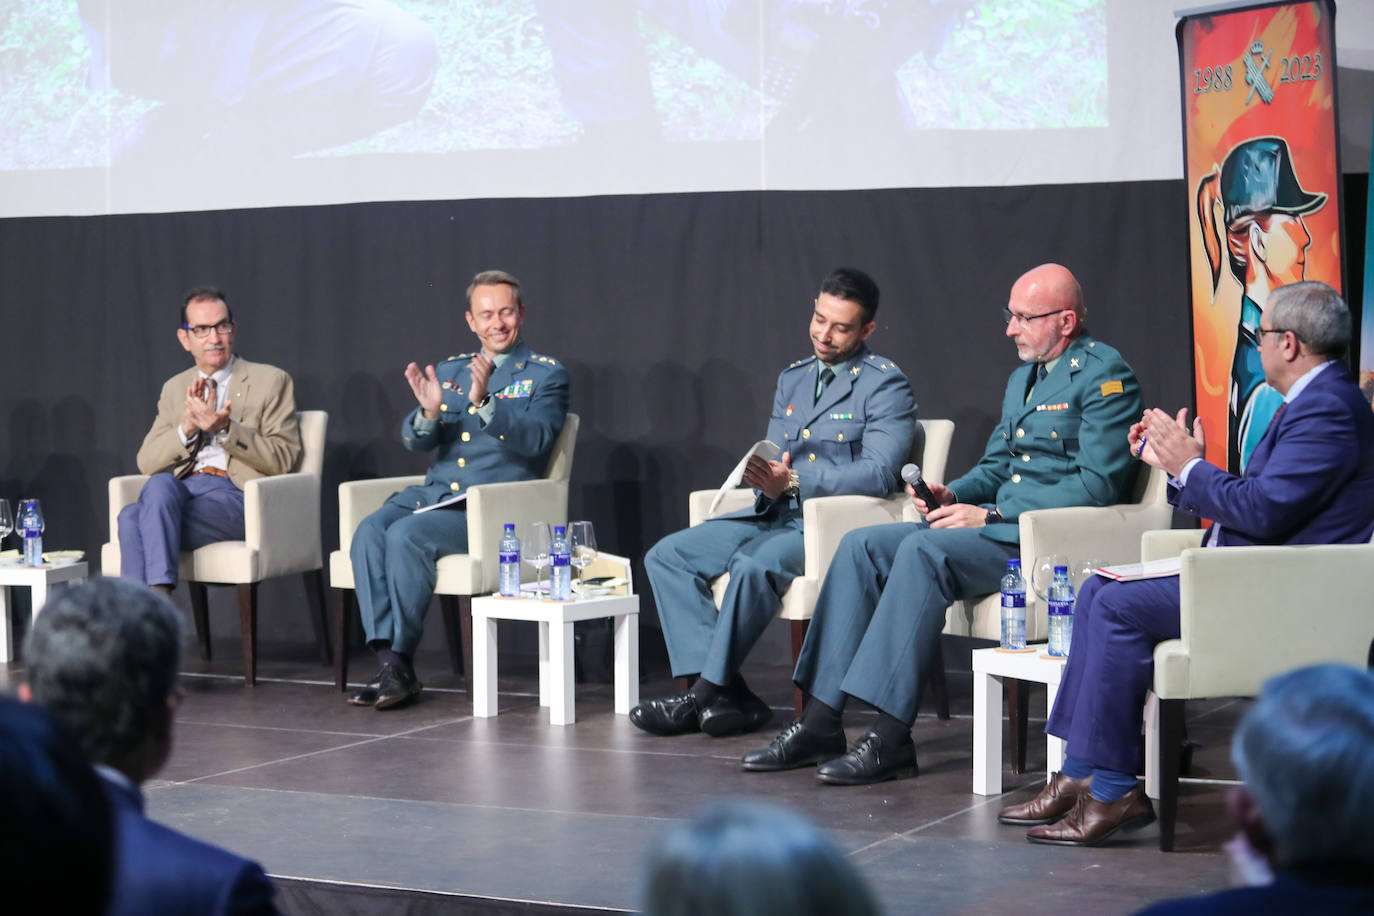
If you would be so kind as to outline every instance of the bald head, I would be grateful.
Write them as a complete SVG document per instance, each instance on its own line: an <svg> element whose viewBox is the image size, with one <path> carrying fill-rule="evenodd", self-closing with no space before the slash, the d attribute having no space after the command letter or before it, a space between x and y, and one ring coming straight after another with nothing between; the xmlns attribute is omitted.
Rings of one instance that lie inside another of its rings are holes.
<svg viewBox="0 0 1374 916"><path fill-rule="evenodd" d="M1006 333L1016 344L1018 355L1025 361L1048 361L1057 357L1084 329L1085 312L1081 288L1072 273L1061 265L1051 263L1040 265L1023 274L1012 287L1006 312L1008 316Z"/></svg>
<svg viewBox="0 0 1374 916"><path fill-rule="evenodd" d="M1017 298L1019 293L1025 301L1038 306L1037 313L1053 310L1065 309L1070 310L1078 317L1080 326L1085 316L1081 287L1072 273L1063 265L1048 263L1036 267L1025 273L1017 280L1012 289L1012 299Z"/></svg>

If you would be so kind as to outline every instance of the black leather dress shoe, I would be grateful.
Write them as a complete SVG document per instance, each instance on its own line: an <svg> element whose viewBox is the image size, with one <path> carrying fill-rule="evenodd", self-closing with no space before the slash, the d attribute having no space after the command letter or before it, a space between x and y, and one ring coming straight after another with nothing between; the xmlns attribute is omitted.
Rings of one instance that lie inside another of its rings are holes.
<svg viewBox="0 0 1374 916"><path fill-rule="evenodd" d="M846 746L846 739L842 730L829 734L819 734L806 728L800 721L794 721L764 749L748 752L741 759L742 768L753 771L777 771L793 769L812 765L835 758L844 753Z"/></svg>
<svg viewBox="0 0 1374 916"><path fill-rule="evenodd" d="M818 768L817 778L824 783L836 785L865 785L898 778L916 776L918 772L914 743L910 737L893 747L885 745L877 734L870 732L860 739L848 753L841 757L829 761Z"/></svg>
<svg viewBox="0 0 1374 916"><path fill-rule="evenodd" d="M720 737L757 731L772 719L772 709L762 700L750 692L741 697L731 697L721 694L705 709L699 713L699 726L701 731L714 737Z"/></svg>
<svg viewBox="0 0 1374 916"><path fill-rule="evenodd" d="M394 709L408 704L418 697L423 687L411 669L390 664L384 665L378 677L377 697L373 708L379 710Z"/></svg>
<svg viewBox="0 0 1374 916"><path fill-rule="evenodd" d="M380 670L375 676L360 689L348 696L347 701L350 705L372 707L376 705L381 676Z"/></svg>
<svg viewBox="0 0 1374 916"><path fill-rule="evenodd" d="M699 711L695 697L690 692L642 702L630 711L629 717L632 724L652 734L663 736L679 735L699 730Z"/></svg>

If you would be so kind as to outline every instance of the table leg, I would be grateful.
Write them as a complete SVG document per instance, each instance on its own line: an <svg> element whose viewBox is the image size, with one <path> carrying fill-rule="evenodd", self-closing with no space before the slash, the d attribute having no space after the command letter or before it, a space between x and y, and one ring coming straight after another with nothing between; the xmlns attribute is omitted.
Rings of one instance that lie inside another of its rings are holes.
<svg viewBox="0 0 1374 916"><path fill-rule="evenodd" d="M45 576L41 578L31 586L31 621L35 619L42 608L46 603L48 595L48 584Z"/></svg>
<svg viewBox="0 0 1374 916"><path fill-rule="evenodd" d="M539 647L538 645L538 684L539 706L548 708L551 704L551 673L549 637L549 631L551 624L547 621L537 621Z"/></svg>
<svg viewBox="0 0 1374 916"><path fill-rule="evenodd" d="M497 620L473 612L473 668L471 685L475 717L494 717L498 713L497 690Z"/></svg>
<svg viewBox="0 0 1374 916"><path fill-rule="evenodd" d="M973 793L983 795L1001 794L1002 789L1002 746L1003 710L1001 677L974 671L974 710Z"/></svg>
<svg viewBox="0 0 1374 916"><path fill-rule="evenodd" d="M9 601L10 588L6 586L0 586L0 618L3 628L3 642L0 642L0 662L9 662L15 659L15 653L13 643L13 635Z"/></svg>
<svg viewBox="0 0 1374 916"><path fill-rule="evenodd" d="M574 656L574 625L572 621L562 622L549 622L548 627L549 638L550 688L550 722L554 725L571 725L575 722Z"/></svg>
<svg viewBox="0 0 1374 916"><path fill-rule="evenodd" d="M1046 739L1046 752L1047 756L1046 775L1047 783L1054 773L1062 769L1065 753L1066 743L1063 739L1047 734ZM1047 708L1047 720L1053 709L1060 684L1058 680L1046 682Z"/></svg>
<svg viewBox="0 0 1374 916"><path fill-rule="evenodd" d="M615 713L626 714L639 702L639 663L638 614L626 614L615 618L614 643L614 673Z"/></svg>

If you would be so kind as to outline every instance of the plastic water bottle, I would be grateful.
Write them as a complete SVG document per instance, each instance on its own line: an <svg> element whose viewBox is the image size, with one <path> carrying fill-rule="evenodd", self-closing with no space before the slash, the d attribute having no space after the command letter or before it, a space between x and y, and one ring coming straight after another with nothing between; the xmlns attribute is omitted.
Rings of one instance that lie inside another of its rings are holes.
<svg viewBox="0 0 1374 916"><path fill-rule="evenodd" d="M1025 583L1021 574L1021 562L1019 558L1012 558L1007 560L1007 572L1001 582L1001 632L1000 647L1006 649L1026 649L1026 594Z"/></svg>
<svg viewBox="0 0 1374 916"><path fill-rule="evenodd" d="M556 600L567 601L572 599L571 586L571 551L565 526L555 526L553 538L550 547L551 572L550 577L551 599Z"/></svg>
<svg viewBox="0 0 1374 916"><path fill-rule="evenodd" d="M499 595L506 597L519 597L521 582L521 544L515 533L515 525L507 522L504 526L504 532L499 544Z"/></svg>
<svg viewBox="0 0 1374 916"><path fill-rule="evenodd" d="M1067 566L1055 565L1054 570L1054 578L1048 592L1049 655L1056 657L1068 657L1072 635L1075 595L1073 587L1068 577Z"/></svg>
<svg viewBox="0 0 1374 916"><path fill-rule="evenodd" d="M45 525L38 499L25 499L20 502L19 515L16 522L23 539L23 565L27 567L41 567L43 563L43 544L42 535Z"/></svg>

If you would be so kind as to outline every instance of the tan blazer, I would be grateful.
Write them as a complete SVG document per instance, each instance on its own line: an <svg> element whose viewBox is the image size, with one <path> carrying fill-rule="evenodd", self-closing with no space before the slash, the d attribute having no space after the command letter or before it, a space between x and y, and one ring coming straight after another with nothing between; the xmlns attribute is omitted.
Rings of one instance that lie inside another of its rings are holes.
<svg viewBox="0 0 1374 916"><path fill-rule="evenodd" d="M223 440L229 477L241 490L248 480L290 472L300 459L302 448L299 434L292 379L286 372L274 366L254 363L236 356L230 379L230 423ZM199 372L193 367L164 383L159 399L156 418L137 454L136 462L141 473L152 474L172 469L191 459L191 450L182 444L177 432L184 416L186 394Z"/></svg>

